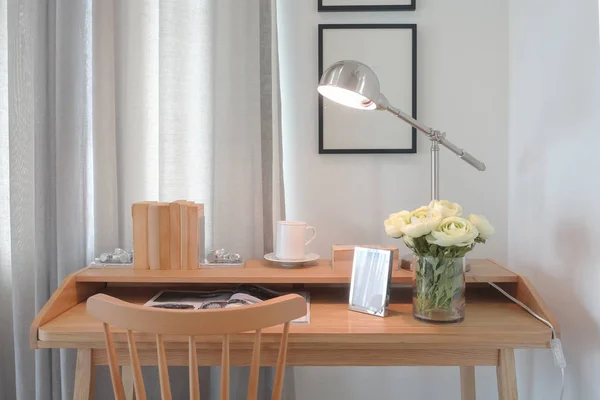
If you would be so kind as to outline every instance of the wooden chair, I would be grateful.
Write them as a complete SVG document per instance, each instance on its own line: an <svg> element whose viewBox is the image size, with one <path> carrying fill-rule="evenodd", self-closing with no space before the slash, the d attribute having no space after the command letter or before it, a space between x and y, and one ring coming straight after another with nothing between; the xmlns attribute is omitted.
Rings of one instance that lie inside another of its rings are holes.
<svg viewBox="0 0 600 400"><path fill-rule="evenodd" d="M290 321L306 315L306 303L303 297L293 294L283 296L257 304L225 309L197 310L166 310L132 304L104 294L97 294L87 299L87 312L103 322L111 378L116 400L126 400L110 326L110 325L127 330L130 361L132 367L135 393L138 400L146 400L146 394L133 331L156 334L159 375L162 400L172 400L163 335L180 335L189 336L189 382L190 399L200 400L196 343L195 336L206 335L223 335L222 347L220 388L222 400L229 400L229 335L249 331L255 332L247 399L257 399L258 382L260 362L261 330L267 327L284 324L278 356L272 399L279 400L282 393Z"/></svg>

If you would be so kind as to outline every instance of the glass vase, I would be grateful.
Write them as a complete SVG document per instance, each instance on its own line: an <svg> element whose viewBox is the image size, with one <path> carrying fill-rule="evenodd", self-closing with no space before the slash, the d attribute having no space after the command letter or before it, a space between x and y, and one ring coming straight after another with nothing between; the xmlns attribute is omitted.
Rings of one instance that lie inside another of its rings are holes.
<svg viewBox="0 0 600 400"><path fill-rule="evenodd" d="M443 323L453 323L463 321L465 314L465 276L464 271L465 257L453 258L415 256L414 260L413 293L413 314L415 318L426 322Z"/></svg>

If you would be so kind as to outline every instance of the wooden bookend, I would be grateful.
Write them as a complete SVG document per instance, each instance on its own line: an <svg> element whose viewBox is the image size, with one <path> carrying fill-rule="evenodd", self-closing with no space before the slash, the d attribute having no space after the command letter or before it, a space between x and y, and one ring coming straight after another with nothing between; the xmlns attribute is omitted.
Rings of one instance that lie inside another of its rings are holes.
<svg viewBox="0 0 600 400"><path fill-rule="evenodd" d="M148 208L148 260L149 268L155 270L160 269L160 263L159 220L159 206L157 202L156 204L150 204Z"/></svg>
<svg viewBox="0 0 600 400"><path fill-rule="evenodd" d="M177 270L181 269L181 227L180 204L174 202L169 204L170 222L170 265L172 270Z"/></svg>
<svg viewBox="0 0 600 400"><path fill-rule="evenodd" d="M335 262L352 262L354 257L354 251L355 247L364 247L378 249L388 250L392 250L393 254L393 264L394 268L398 266L399 253L399 249L393 246L379 245L332 245L332 253L331 257L332 261L332 267L335 268Z"/></svg>
<svg viewBox="0 0 600 400"><path fill-rule="evenodd" d="M160 269L171 269L170 264L170 207L168 203L161 203L159 206L159 249Z"/></svg>
<svg viewBox="0 0 600 400"><path fill-rule="evenodd" d="M149 269L148 256L148 202L140 202L132 204L133 232L134 267L134 269Z"/></svg>
<svg viewBox="0 0 600 400"><path fill-rule="evenodd" d="M187 250L188 254L187 261L188 262L187 269L199 269L198 238L199 233L198 228L199 223L198 218L198 207L195 205L190 205L188 208L188 243Z"/></svg>

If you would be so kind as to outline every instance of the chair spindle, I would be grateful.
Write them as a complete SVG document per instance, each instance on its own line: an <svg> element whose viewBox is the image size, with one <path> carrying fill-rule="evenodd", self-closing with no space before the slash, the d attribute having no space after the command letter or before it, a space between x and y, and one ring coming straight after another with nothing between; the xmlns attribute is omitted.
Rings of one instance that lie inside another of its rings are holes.
<svg viewBox="0 0 600 400"><path fill-rule="evenodd" d="M138 400L146 400L147 398L145 390L139 358L136 343L134 337L133 331L127 329L127 338L128 342L130 359L130 363L132 367L133 373L133 379L136 398Z"/></svg>
<svg viewBox="0 0 600 400"><path fill-rule="evenodd" d="M159 372L159 377L161 392L161 400L172 400L170 384L168 372L168 367L165 350L164 343L162 335L158 334L156 335L157 351L158 362Z"/></svg>
<svg viewBox="0 0 600 400"><path fill-rule="evenodd" d="M125 394L116 353L110 328L107 323L103 323L104 334L106 343L110 374L116 400L125 400Z"/></svg>
<svg viewBox="0 0 600 400"><path fill-rule="evenodd" d="M283 386L283 382L285 371L286 357L287 353L288 337L289 332L290 322L286 322L284 325L283 331L280 343L280 346L276 368L276 374L273 389L272 396L272 400L280 400L281 398Z"/></svg>
<svg viewBox="0 0 600 400"><path fill-rule="evenodd" d="M247 400L257 400L260 364L261 338L261 329L257 329L255 333L252 357L247 396Z"/></svg>

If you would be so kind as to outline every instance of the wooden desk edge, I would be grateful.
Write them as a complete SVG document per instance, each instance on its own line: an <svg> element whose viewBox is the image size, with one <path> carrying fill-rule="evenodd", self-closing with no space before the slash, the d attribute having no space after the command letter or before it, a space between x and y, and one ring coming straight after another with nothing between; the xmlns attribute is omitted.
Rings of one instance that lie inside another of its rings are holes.
<svg viewBox="0 0 600 400"><path fill-rule="evenodd" d="M84 268L67 276L61 284L55 291L34 319L30 327L30 348L35 349L39 348L38 343L38 333L39 327L50 321L101 290L107 285L104 283L90 283L83 285L77 283L75 278L77 274L88 268Z"/></svg>

